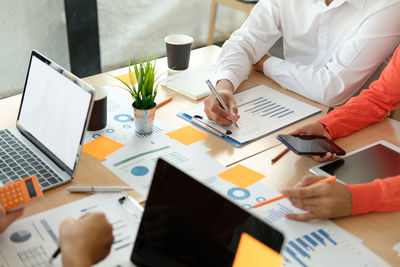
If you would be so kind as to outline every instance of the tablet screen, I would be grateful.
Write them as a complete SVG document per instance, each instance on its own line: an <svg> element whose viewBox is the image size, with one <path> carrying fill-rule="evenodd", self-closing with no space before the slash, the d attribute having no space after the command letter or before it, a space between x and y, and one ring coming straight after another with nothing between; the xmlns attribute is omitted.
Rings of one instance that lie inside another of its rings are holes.
<svg viewBox="0 0 400 267"><path fill-rule="evenodd" d="M330 175L336 175L338 179L346 183L350 184L367 183L378 178L384 178L394 176L400 174L400 153L388 147L381 144L376 145L350 155L339 160L331 162L319 168Z"/></svg>
<svg viewBox="0 0 400 267"><path fill-rule="evenodd" d="M160 266L167 267L188 266L192 267L213 266L223 267L232 265L241 234L245 232L279 253L284 241L283 233L199 182L160 158L156 167L135 243L130 260L138 266Z"/></svg>

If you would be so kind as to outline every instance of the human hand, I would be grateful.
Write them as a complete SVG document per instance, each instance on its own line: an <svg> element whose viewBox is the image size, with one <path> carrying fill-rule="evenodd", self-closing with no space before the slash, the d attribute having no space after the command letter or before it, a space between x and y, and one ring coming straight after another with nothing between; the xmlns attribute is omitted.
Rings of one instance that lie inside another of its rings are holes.
<svg viewBox="0 0 400 267"><path fill-rule="evenodd" d="M294 206L308 212L303 214L293 214L295 213L286 214L286 218L295 220L304 221L315 219L324 219L342 217L351 215L352 211L352 199L350 191L346 185L336 181L328 183L323 183L307 186L311 184L327 177L310 175L303 177L301 181L297 184L295 189L285 189L280 192L287 197L292 204Z"/></svg>
<svg viewBox="0 0 400 267"><path fill-rule="evenodd" d="M77 220L70 218L63 221L60 227L60 246L62 253L62 262L64 267L73 266L90 266L104 259L108 254L114 239L112 232L112 225L107 220L103 212L94 212L88 214Z"/></svg>
<svg viewBox="0 0 400 267"><path fill-rule="evenodd" d="M328 139L332 139L329 133L323 125L317 121L303 126L289 133L291 135L319 135L327 137ZM336 154L329 152L328 152L323 156L313 156L314 160L321 162L323 162L335 159L337 156Z"/></svg>
<svg viewBox="0 0 400 267"><path fill-rule="evenodd" d="M224 102L228 106L229 112L225 111L215 96L211 94L205 99L204 104L204 110L208 118L209 119L214 121L219 124L224 125L228 125L232 124L232 119L236 121L241 117L237 114L238 112L233 94L234 90L232 83L228 80L224 79L217 82L216 90L219 94Z"/></svg>
<svg viewBox="0 0 400 267"><path fill-rule="evenodd" d="M6 212L6 211L3 206L0 205L0 234L4 232L11 223L12 223L22 215L24 209L23 208L10 212Z"/></svg>
<svg viewBox="0 0 400 267"><path fill-rule="evenodd" d="M265 61L269 58L271 57L269 56L271 55L267 54L263 56L257 63L252 66L252 69L259 72L264 73L263 69L263 65Z"/></svg>

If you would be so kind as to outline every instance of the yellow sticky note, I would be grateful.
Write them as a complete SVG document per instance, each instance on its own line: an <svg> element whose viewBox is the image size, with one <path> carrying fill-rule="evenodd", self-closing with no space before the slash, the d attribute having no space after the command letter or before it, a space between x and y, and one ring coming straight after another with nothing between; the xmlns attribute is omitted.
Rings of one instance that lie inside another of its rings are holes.
<svg viewBox="0 0 400 267"><path fill-rule="evenodd" d="M283 266L284 262L284 258L280 254L246 233L242 233L234 261L232 267L266 267L264 266L273 267L279 267Z"/></svg>
<svg viewBox="0 0 400 267"><path fill-rule="evenodd" d="M260 180L265 177L265 176L257 172L250 169L239 164L234 167L223 172L217 175L221 178L238 186L242 188L246 188L250 185Z"/></svg>
<svg viewBox="0 0 400 267"><path fill-rule="evenodd" d="M124 74L119 76L115 76L120 79L129 85L132 85L132 83L129 77L129 73ZM136 84L137 83L136 78L133 72L132 75L132 76L134 84Z"/></svg>
<svg viewBox="0 0 400 267"><path fill-rule="evenodd" d="M170 132L166 134L168 136L172 138L185 145L189 145L204 139L208 137L208 135L190 126L186 126L179 129Z"/></svg>
<svg viewBox="0 0 400 267"><path fill-rule="evenodd" d="M109 155L115 151L123 147L124 145L104 136L100 136L95 139L87 143L82 147L82 151L95 157L100 160L102 160Z"/></svg>

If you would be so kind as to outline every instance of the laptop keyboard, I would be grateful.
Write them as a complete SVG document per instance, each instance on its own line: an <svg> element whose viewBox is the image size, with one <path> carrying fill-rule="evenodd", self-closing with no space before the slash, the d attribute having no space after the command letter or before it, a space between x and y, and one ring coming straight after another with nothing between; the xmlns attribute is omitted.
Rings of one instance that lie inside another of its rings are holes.
<svg viewBox="0 0 400 267"><path fill-rule="evenodd" d="M45 189L53 185L60 183L62 180L51 168L18 139L8 130L2 130L0 133L0 181L4 184L9 181L16 181L29 176L36 174L39 182L42 189Z"/></svg>

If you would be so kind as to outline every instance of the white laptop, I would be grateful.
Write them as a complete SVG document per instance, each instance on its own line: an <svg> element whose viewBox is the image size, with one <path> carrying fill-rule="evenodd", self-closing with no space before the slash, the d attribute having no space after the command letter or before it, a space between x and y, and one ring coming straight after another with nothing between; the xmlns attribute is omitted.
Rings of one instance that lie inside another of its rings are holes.
<svg viewBox="0 0 400 267"><path fill-rule="evenodd" d="M94 91L91 87L69 72L37 52L33 51L31 56L16 125L11 128L0 131L0 182L4 184L9 181L15 181L36 174L42 189L46 190L71 180L75 174L85 130L90 116Z"/></svg>

